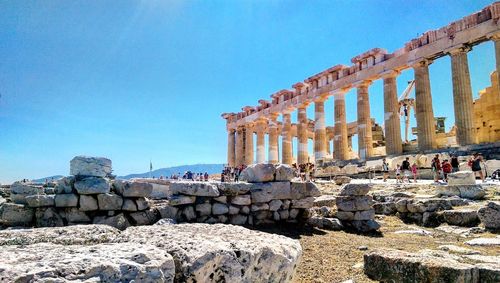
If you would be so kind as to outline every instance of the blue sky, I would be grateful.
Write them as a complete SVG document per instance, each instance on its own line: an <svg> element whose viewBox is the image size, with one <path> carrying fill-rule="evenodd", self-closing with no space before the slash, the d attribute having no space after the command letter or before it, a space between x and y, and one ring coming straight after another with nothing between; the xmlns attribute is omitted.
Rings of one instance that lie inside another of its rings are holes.
<svg viewBox="0 0 500 283"><path fill-rule="evenodd" d="M69 173L69 160L76 155L105 156L112 159L115 173L119 175L148 170L150 157L155 168L186 164L225 162L227 137L221 113L239 111L244 105L252 105L278 91L336 64L349 64L352 57L375 47L385 48L391 52L425 31L438 28L489 5L493 1L409 1L158 1L24 1L0 1L0 183L25 178L34 178ZM449 116L447 127L453 125L452 87L449 57L434 62L430 69L435 116ZM476 97L479 90L489 85L489 75L495 63L493 44L488 42L474 48L469 57L473 91ZM372 116L381 124L383 118L382 81L377 81L370 88ZM347 95L347 120L356 120L355 89ZM414 73L409 69L398 78L399 93ZM326 104L327 125L333 125L333 102L331 98ZM313 117L312 107L307 116Z"/></svg>

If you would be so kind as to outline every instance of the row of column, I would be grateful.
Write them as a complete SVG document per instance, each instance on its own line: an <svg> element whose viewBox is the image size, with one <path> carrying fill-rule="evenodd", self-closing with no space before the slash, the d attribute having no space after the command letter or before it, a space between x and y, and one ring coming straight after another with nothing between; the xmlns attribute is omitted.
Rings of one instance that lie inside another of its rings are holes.
<svg viewBox="0 0 500 283"><path fill-rule="evenodd" d="M265 162L265 149L264 142L266 123L269 127L269 163L278 163L278 134L277 114L270 116L269 121L262 119L234 130L229 130L228 143L228 162L230 166L237 166L243 164L249 165L253 163L253 132L257 132L257 163ZM473 112L473 100L467 54L470 48L462 47L448 51L451 59L455 121L457 129L457 144L462 145L467 145L475 143ZM429 72L429 66L432 60L423 60L413 65L415 80L415 107L417 127L418 145L419 149L424 151L437 148L434 115L433 111ZM397 87L398 71L389 71L383 75L384 109L384 126L386 142L386 151L388 155L402 154L402 146ZM373 141L368 87L371 82L365 81L357 85L357 110L358 146L360 159L365 159L373 156ZM334 92L334 158L340 160L348 160L348 144L345 95L348 89ZM328 148L327 144L324 105L327 96L315 99L314 148L314 155L316 160L324 158L327 154ZM308 138L307 131L308 127L307 104L298 106L297 113L298 150L297 163L302 164L309 162L307 146ZM291 115L287 110L283 115L281 163L291 164L293 159L292 154ZM500 77L500 36L494 36L497 73Z"/></svg>

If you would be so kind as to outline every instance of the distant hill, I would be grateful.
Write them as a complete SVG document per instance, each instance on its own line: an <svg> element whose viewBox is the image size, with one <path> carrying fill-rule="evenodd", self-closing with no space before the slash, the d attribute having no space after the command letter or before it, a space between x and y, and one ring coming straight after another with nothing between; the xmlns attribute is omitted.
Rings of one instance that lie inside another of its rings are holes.
<svg viewBox="0 0 500 283"><path fill-rule="evenodd" d="M54 180L54 181L59 179L65 176L59 175L54 175L56 176L52 176L38 179L30 180L34 183L45 183L46 180L50 181Z"/></svg>
<svg viewBox="0 0 500 283"><path fill-rule="evenodd" d="M168 177L174 174L184 174L184 172L189 171L196 173L203 173L207 172L209 174L214 174L219 173L222 171L224 164L197 164L195 165L187 165L172 167L158 169L151 172L151 176L157 178L161 176ZM121 179L144 178L149 177L149 172L144 172L146 173L131 174L124 176L118 176L117 178Z"/></svg>

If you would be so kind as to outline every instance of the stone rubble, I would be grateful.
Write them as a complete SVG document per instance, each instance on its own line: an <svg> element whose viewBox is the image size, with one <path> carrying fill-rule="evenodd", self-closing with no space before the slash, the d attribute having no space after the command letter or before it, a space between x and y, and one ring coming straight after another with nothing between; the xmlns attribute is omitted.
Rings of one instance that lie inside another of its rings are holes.
<svg viewBox="0 0 500 283"><path fill-rule="evenodd" d="M368 184L349 184L345 185L336 199L337 210L337 218L341 221L344 226L351 227L360 232L377 231L381 226L374 220L375 214L373 207L373 197L366 194L370 191L371 186Z"/></svg>

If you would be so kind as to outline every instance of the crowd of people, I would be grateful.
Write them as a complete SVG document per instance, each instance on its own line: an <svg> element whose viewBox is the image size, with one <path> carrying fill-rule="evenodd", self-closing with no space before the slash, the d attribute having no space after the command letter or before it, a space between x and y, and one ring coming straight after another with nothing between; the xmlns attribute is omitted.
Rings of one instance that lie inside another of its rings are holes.
<svg viewBox="0 0 500 283"><path fill-rule="evenodd" d="M457 156L452 154L451 160L445 159L441 162L440 155L437 153L431 162L431 167L433 174L434 182L438 183L441 181L448 182L448 175L451 173L458 172L460 164ZM414 162L410 166L410 160L408 156L401 164L396 164L394 171L397 183L412 182L411 179L416 183L418 178L418 165ZM482 155L478 153L474 153L472 157L468 161L468 166L484 183L485 177L482 166L483 159ZM384 157L382 166L383 176L383 181L386 182L390 173L389 165Z"/></svg>
<svg viewBox="0 0 500 283"><path fill-rule="evenodd" d="M314 164L310 163L302 164L298 165L295 163L291 165L295 170L295 177L297 177L304 181L314 180L314 172L315 168ZM246 168L245 164L240 166L236 167L225 166L221 173L221 182L238 182L241 172Z"/></svg>

